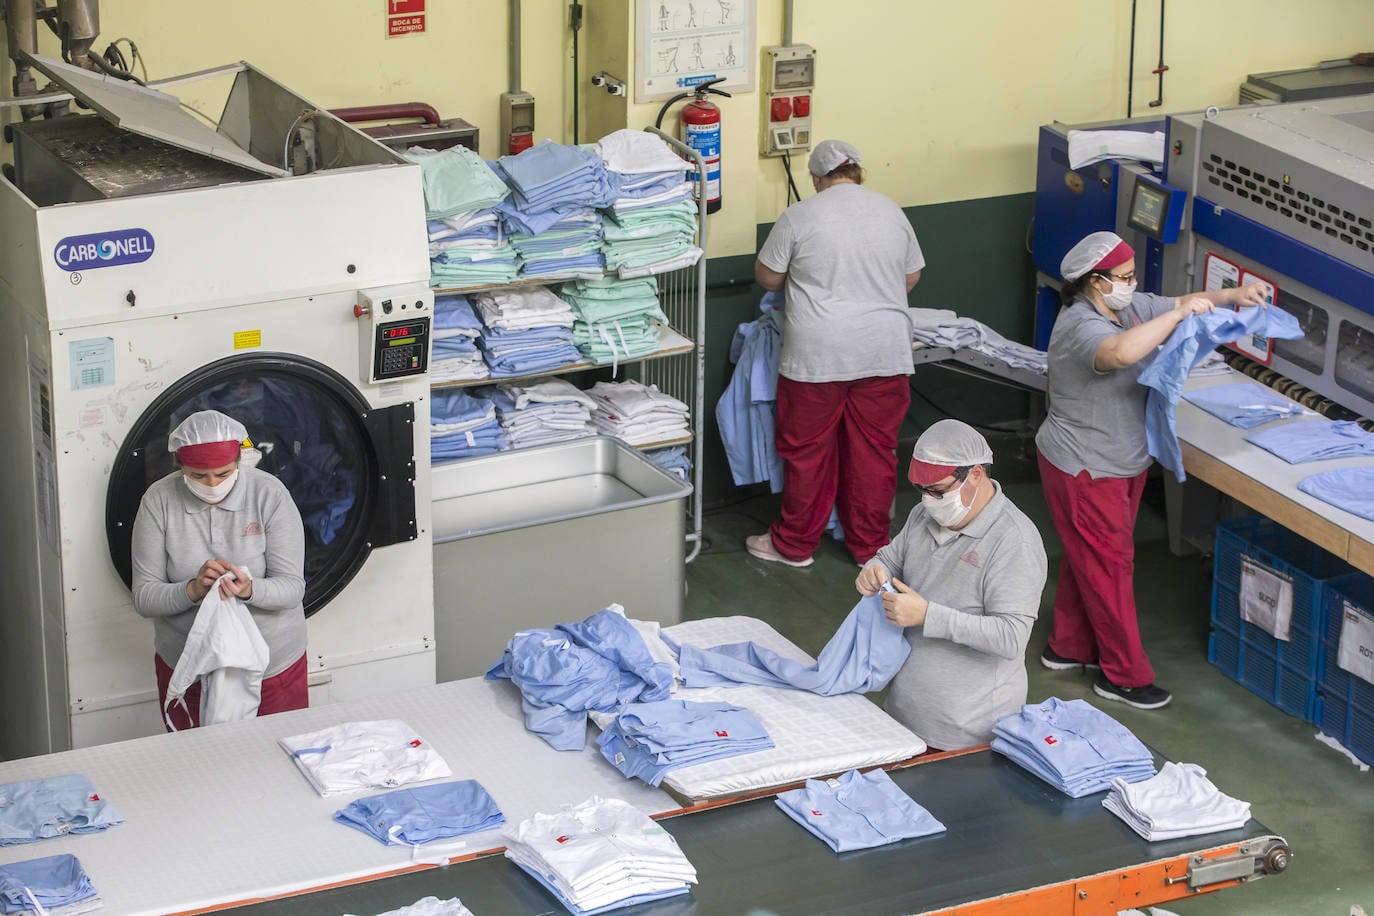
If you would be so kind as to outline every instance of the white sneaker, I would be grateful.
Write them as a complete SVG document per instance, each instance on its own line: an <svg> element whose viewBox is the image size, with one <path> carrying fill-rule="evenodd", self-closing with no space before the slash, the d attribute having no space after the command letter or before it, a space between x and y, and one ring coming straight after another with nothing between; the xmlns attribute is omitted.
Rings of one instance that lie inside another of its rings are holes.
<svg viewBox="0 0 1374 916"><path fill-rule="evenodd" d="M753 557L766 561L779 563L790 567L803 568L812 565L814 561L814 557L808 557L802 560L791 560L780 554L774 547L771 537L771 533L765 533L760 535L748 536L745 540L746 551Z"/></svg>

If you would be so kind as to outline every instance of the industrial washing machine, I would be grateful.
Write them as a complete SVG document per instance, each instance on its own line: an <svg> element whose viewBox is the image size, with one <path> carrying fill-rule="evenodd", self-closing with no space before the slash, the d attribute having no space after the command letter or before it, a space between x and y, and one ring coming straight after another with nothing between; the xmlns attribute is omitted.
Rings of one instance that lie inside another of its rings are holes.
<svg viewBox="0 0 1374 916"><path fill-rule="evenodd" d="M351 699L435 681L427 378L431 305L419 169L244 63L217 71L233 79L216 129L191 119L172 96L37 58L35 64L98 114L14 124L14 180L0 182L0 328L6 393L0 449L0 512L8 586L0 619L0 759L27 756L155 733L163 729L154 682L151 625L132 610L129 583L131 526L145 487L173 469L165 437L187 412L218 408L244 421L267 469L286 483L305 521L311 703Z"/></svg>

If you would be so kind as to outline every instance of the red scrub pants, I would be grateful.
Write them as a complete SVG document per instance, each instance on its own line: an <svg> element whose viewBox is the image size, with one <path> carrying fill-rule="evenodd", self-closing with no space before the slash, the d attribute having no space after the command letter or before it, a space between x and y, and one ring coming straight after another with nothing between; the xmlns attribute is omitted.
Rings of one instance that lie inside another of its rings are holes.
<svg viewBox="0 0 1374 916"><path fill-rule="evenodd" d="M263 680L261 687L261 698L257 716L261 717L279 712L308 708L308 656L304 653L298 660L277 675ZM177 731L200 727L199 712L201 700L201 683L197 679L184 695L186 709L177 701L167 713ZM155 652L155 668L158 690L159 710L165 708L168 686L175 669L167 665Z"/></svg>
<svg viewBox="0 0 1374 916"><path fill-rule="evenodd" d="M911 401L908 376L894 376L821 383L800 382L779 376L777 390L776 450L784 466L782 506L779 519L770 527L774 549L791 560L809 558L816 549L833 505L844 530L845 543L857 562L865 563L890 540L890 510L896 491L896 448L899 431Z"/></svg>
<svg viewBox="0 0 1374 916"><path fill-rule="evenodd" d="M1086 470L1073 477L1058 469L1041 454L1038 460L1042 483L1052 521L1063 544L1049 646L1057 655L1084 662L1099 661L1104 676L1116 686L1132 688L1150 685L1155 674L1141 643L1133 591L1134 547L1133 532L1147 472L1128 478L1092 478Z"/></svg>

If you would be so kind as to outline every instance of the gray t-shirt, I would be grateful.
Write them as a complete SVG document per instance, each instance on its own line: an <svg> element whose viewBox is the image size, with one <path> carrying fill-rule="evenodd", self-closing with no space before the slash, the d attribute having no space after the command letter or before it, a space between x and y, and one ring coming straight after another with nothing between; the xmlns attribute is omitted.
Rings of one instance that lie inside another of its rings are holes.
<svg viewBox="0 0 1374 916"><path fill-rule="evenodd" d="M786 275L785 323L779 373L790 380L806 382L826 382L912 374L912 328L908 314L906 276L924 268L925 261L910 222L893 200L861 186L845 181L788 208L777 221L757 257L769 269Z"/></svg>
<svg viewBox="0 0 1374 916"><path fill-rule="evenodd" d="M247 569L253 577L253 593L248 608L271 652L265 677L277 675L305 653L307 632L302 603L304 592L304 535L302 519L284 484L265 471L244 467L227 497L217 505L208 505L189 492L178 469L155 483L145 492L134 524L132 544L132 589L135 611L153 620L156 652L168 666L176 667L199 606L187 599L186 586L207 559L222 559Z"/></svg>
<svg viewBox="0 0 1374 916"><path fill-rule="evenodd" d="M1085 299L1077 299L1058 315L1048 346L1048 411L1035 439L1040 452L1056 468L1073 477L1086 469L1092 477L1132 477L1146 469L1151 462L1146 443L1145 412L1148 390L1136 380L1152 357L1119 369L1098 371L1093 364L1102 341L1173 309L1176 299L1145 293L1135 293L1131 305L1121 312L1122 325L1115 324Z"/></svg>
<svg viewBox="0 0 1374 916"><path fill-rule="evenodd" d="M946 751L989 742L996 719L1018 710L1028 697L1024 653L1039 609L1047 572L1047 560L1039 530L1004 494L995 480L996 494L965 528L954 532L937 525L918 502L897 537L874 556L894 577L923 595L930 602L925 624L904 631L912 652L891 683L885 710L933 746Z"/></svg>

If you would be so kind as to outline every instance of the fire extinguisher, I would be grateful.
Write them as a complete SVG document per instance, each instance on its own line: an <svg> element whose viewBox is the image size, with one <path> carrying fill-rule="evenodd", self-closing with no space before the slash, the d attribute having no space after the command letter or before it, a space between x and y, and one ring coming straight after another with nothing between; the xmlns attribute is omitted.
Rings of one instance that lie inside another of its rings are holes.
<svg viewBox="0 0 1374 916"><path fill-rule="evenodd" d="M665 102L656 119L655 126L661 128L664 116L673 104L690 96L693 100L682 108L683 142L701 155L705 166L706 180L707 213L714 213L720 209L722 202L721 179L721 134L722 116L721 109L708 98L709 93L730 98L730 93L714 88L715 84L723 82L725 78L721 77L700 84L692 90L678 94ZM689 174L696 195L700 194L700 175L694 171Z"/></svg>

